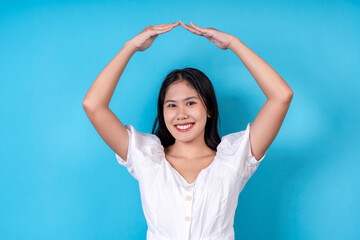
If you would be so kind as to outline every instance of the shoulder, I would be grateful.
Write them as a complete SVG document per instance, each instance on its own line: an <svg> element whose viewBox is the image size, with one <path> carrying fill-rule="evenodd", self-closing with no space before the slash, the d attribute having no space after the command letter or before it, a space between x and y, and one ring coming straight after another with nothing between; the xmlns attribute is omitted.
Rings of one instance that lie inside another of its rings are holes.
<svg viewBox="0 0 360 240"><path fill-rule="evenodd" d="M248 123L246 129L241 131L228 134L222 137L221 141L217 148L221 155L228 163L233 164L238 167L236 169L242 168L246 165L258 165L265 158L266 152L261 159L257 160L254 157L251 152L250 133L250 129L251 123Z"/></svg>
<svg viewBox="0 0 360 240"><path fill-rule="evenodd" d="M130 125L131 124L126 124L125 126L128 131L129 135L129 141L132 146L138 149L140 149L144 147L150 147L150 146L158 148L163 151L164 150L160 140L155 134L152 134L144 132L137 131L134 126Z"/></svg>
<svg viewBox="0 0 360 240"><path fill-rule="evenodd" d="M246 144L249 135L250 125L251 124L248 124L245 130L240 131L231 133L223 136L217 148L218 151L225 153L229 155L233 155L237 152L238 152L242 145Z"/></svg>
<svg viewBox="0 0 360 240"><path fill-rule="evenodd" d="M134 126L126 123L125 128L128 130L129 136L128 158L125 162L121 157L116 154L116 157L119 163L127 167L129 171L136 179L146 172L158 166L163 161L164 157L164 149L159 138L156 135L148 133L137 131Z"/></svg>
<svg viewBox="0 0 360 240"><path fill-rule="evenodd" d="M154 134L152 134L144 132L137 131L134 126L130 125L131 124L126 124L125 126L127 130L128 128L129 133L129 137L131 137L138 141L136 142L138 145L145 144L153 144L155 145L160 144L161 146L161 142L159 138Z"/></svg>

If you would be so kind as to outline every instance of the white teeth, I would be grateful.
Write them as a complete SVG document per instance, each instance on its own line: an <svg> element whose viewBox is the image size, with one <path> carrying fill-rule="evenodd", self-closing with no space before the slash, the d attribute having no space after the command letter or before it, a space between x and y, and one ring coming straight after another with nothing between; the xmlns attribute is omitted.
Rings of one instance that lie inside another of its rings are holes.
<svg viewBox="0 0 360 240"><path fill-rule="evenodd" d="M182 125L184 126L177 125L177 128L181 129L185 129L189 128L192 124L187 124L189 125Z"/></svg>

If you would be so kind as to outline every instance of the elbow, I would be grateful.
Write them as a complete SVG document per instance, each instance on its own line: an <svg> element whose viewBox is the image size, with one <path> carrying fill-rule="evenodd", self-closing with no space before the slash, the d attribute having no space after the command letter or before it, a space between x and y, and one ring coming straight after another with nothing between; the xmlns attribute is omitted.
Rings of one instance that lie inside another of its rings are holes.
<svg viewBox="0 0 360 240"><path fill-rule="evenodd" d="M279 93L277 97L274 97L279 101L283 102L284 103L290 103L292 100L293 96L293 92L290 87L288 90L284 90L280 95Z"/></svg>
<svg viewBox="0 0 360 240"><path fill-rule="evenodd" d="M89 108L88 104L85 100L82 102L82 106L84 110L85 108L85 110Z"/></svg>
<svg viewBox="0 0 360 240"><path fill-rule="evenodd" d="M93 110L94 108L90 103L84 100L82 103L82 106L85 111L85 112L89 112Z"/></svg>
<svg viewBox="0 0 360 240"><path fill-rule="evenodd" d="M108 110L108 106L104 105L97 104L91 103L88 101L84 100L82 103L83 109L84 109L86 113L91 113L96 111L100 109L104 109L107 108Z"/></svg>
<svg viewBox="0 0 360 240"><path fill-rule="evenodd" d="M288 103L290 103L292 100L293 96L293 92L291 88L289 88L289 89L284 95L284 101Z"/></svg>
<svg viewBox="0 0 360 240"><path fill-rule="evenodd" d="M291 88L289 88L289 90L286 95L286 100L287 98L290 102L292 99L294 94Z"/></svg>

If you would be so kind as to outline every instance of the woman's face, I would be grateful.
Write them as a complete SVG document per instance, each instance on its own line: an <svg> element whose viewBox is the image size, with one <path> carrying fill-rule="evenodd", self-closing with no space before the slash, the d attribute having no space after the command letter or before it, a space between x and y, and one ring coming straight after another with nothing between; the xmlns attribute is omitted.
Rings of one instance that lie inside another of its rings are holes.
<svg viewBox="0 0 360 240"><path fill-rule="evenodd" d="M168 130L177 141L186 142L191 142L200 139L204 140L205 128L207 117L208 116L204 104L196 90L192 88L188 82L183 80L172 83L168 88L165 97L163 108L165 124Z"/></svg>

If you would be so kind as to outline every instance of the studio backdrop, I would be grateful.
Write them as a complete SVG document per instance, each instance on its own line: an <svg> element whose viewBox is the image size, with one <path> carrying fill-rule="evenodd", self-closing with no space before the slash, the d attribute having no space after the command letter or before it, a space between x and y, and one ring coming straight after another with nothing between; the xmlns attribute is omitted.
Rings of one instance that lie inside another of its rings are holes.
<svg viewBox="0 0 360 240"><path fill-rule="evenodd" d="M6 1L0 9L0 80L0 239L38 240L43 239L61 240L118 239L146 239L147 226L142 209L138 182L116 161L115 154L101 138L87 117L82 105L84 96L99 73L127 42L147 26L182 21L188 25L191 21L202 27L212 27L235 36L272 66L290 86L294 94L288 113L278 134L260 165L239 196L234 226L236 239L312 240L335 239L349 240L360 239L358 228L360 224L360 162L359 139L360 133L359 98L360 82L360 3L356 1L304 1L300 2L270 1L85 1ZM120 79L109 106L123 124L132 124L138 131L150 133L156 116L156 102L161 83L169 72L175 69L193 67L203 71L213 83L219 105L221 136L246 129L246 123L252 122L266 99L256 82L239 58L230 50L221 50L204 38L179 27L157 38L148 50L134 53Z"/></svg>

